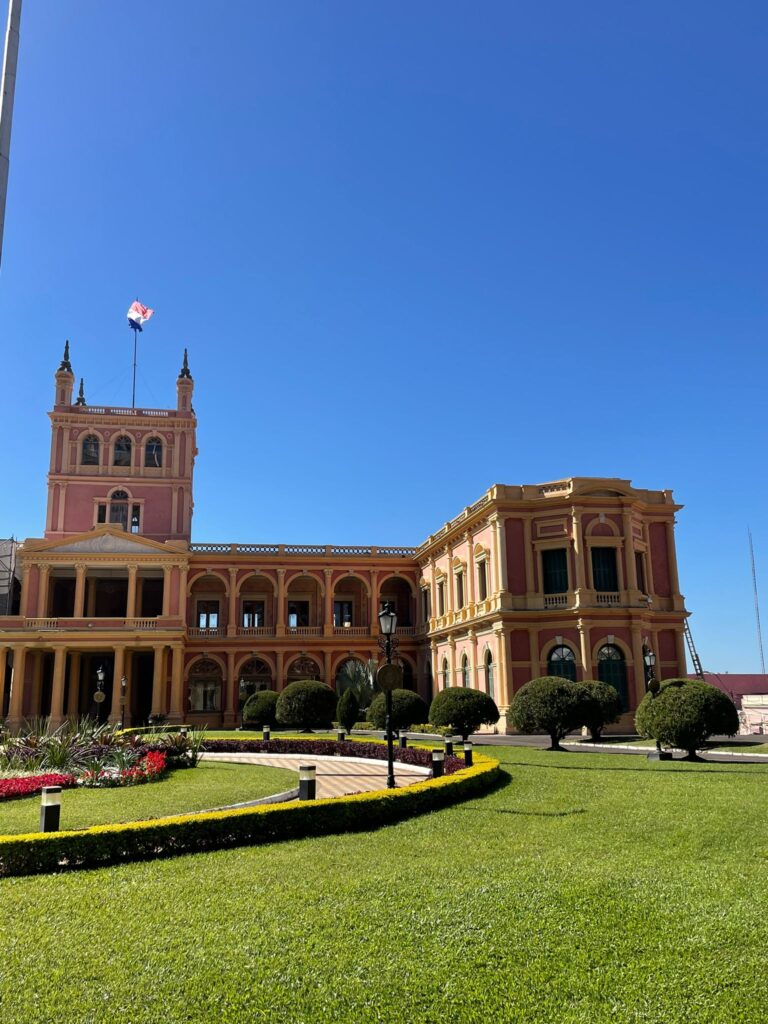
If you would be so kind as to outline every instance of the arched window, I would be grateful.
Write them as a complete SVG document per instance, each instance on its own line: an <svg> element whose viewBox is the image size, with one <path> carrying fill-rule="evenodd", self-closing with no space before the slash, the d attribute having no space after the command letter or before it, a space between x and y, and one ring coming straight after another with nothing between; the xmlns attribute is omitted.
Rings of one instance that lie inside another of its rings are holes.
<svg viewBox="0 0 768 1024"><path fill-rule="evenodd" d="M487 692L492 699L495 699L494 692L495 688L494 669L492 654L490 650L487 649L484 660L486 674Z"/></svg>
<svg viewBox="0 0 768 1024"><path fill-rule="evenodd" d="M145 451L144 466L150 468L158 468L162 467L162 461L163 447L161 439L156 437L149 438L145 445Z"/></svg>
<svg viewBox="0 0 768 1024"><path fill-rule="evenodd" d="M561 645L555 647L550 651L547 663L547 669L548 675L576 681L576 665L574 652L567 646Z"/></svg>
<svg viewBox="0 0 768 1024"><path fill-rule="evenodd" d="M124 435L122 435L115 440L114 447L113 465L117 467L131 467L131 462L132 443L130 438Z"/></svg>
<svg viewBox="0 0 768 1024"><path fill-rule="evenodd" d="M221 668L217 663L210 659L203 658L194 664L190 672L189 681L189 710L193 712L216 712L220 710L221 704L222 678Z"/></svg>
<svg viewBox="0 0 768 1024"><path fill-rule="evenodd" d="M99 465L100 445L99 438L92 434L89 434L83 439L81 449L81 465Z"/></svg>
<svg viewBox="0 0 768 1024"><path fill-rule="evenodd" d="M461 686L468 688L470 685L470 678L469 663L466 655L463 654L461 664Z"/></svg>
<svg viewBox="0 0 768 1024"><path fill-rule="evenodd" d="M606 644L599 649L597 657L598 671L598 679L615 687L619 694L622 711L626 711L629 709L625 659L622 651L616 645Z"/></svg>
<svg viewBox="0 0 768 1024"><path fill-rule="evenodd" d="M449 666L448 661L445 657L442 662L442 667L441 674L442 684L441 688L443 689L449 686Z"/></svg>
<svg viewBox="0 0 768 1024"><path fill-rule="evenodd" d="M109 508L109 523L120 525L124 530L128 530L128 493L122 490L117 490L112 493Z"/></svg>
<svg viewBox="0 0 768 1024"><path fill-rule="evenodd" d="M247 699L255 692L272 689L272 677L270 668L265 662L258 658L251 658L241 667L239 683L239 709L241 711Z"/></svg>

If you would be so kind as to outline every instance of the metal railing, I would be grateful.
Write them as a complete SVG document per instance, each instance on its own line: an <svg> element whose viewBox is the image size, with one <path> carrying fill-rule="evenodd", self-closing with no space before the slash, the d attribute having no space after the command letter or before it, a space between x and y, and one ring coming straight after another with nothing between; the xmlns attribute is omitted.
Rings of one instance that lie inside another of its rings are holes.
<svg viewBox="0 0 768 1024"><path fill-rule="evenodd" d="M192 554L216 554L239 555L247 554L287 556L292 558L306 556L330 558L396 558L413 559L417 549L413 547L393 546L386 547L368 546L321 545L263 544L215 543L193 543L188 547Z"/></svg>

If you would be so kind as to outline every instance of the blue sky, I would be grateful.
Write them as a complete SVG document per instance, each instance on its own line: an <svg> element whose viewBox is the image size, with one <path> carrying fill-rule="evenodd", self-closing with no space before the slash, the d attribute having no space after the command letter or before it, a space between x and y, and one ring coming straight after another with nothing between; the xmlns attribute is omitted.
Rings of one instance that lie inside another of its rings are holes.
<svg viewBox="0 0 768 1024"><path fill-rule="evenodd" d="M768 11L762 3L492 2L235 2L213 7L197 0L108 4L100 0L27 0L23 18L0 295L6 435L0 454L0 535L39 536L43 528L52 378L66 336L91 403L130 403L131 337L123 315L135 295L158 311L141 339L137 403L170 406L183 346L189 346L200 423L194 530L195 540L418 544L495 482L539 482L571 475L616 475L648 488L671 488L683 505L677 533L681 582L705 668L759 672L747 540L751 523L768 618L768 480L765 473L766 207Z"/></svg>

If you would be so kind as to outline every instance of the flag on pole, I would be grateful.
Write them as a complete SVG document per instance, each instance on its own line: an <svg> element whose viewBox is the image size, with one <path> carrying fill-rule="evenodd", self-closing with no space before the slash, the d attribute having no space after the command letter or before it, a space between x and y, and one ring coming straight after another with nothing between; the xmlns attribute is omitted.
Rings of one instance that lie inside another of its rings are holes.
<svg viewBox="0 0 768 1024"><path fill-rule="evenodd" d="M153 314L154 310L150 309L142 304L138 301L134 301L130 307L127 314L129 328L130 327L135 330L143 331L143 324L147 322Z"/></svg>

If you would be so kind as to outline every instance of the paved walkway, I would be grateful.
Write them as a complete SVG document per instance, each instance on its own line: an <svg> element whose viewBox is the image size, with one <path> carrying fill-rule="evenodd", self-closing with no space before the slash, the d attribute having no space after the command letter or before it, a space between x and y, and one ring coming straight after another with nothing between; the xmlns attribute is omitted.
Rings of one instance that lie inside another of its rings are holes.
<svg viewBox="0 0 768 1024"><path fill-rule="evenodd" d="M319 799L378 790L386 788L387 770L386 762L371 759L310 755L243 753L206 753L201 756L207 761L219 761L284 768L298 773L300 765L316 765L317 795ZM424 780L430 776L430 770L423 767L400 763L395 761L395 781L398 788Z"/></svg>

